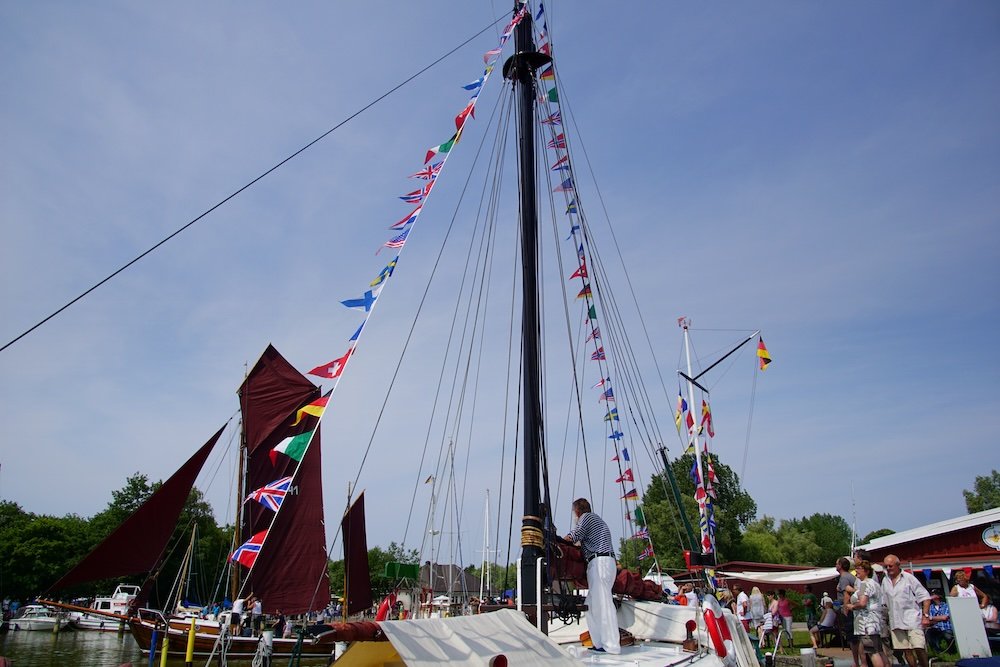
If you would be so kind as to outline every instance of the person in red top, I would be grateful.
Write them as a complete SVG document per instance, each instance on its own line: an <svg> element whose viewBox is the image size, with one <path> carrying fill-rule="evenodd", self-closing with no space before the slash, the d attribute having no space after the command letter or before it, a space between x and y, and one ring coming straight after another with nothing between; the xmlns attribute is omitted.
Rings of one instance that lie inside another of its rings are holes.
<svg viewBox="0 0 1000 667"><path fill-rule="evenodd" d="M792 602L786 597L786 593L784 589L778 589L777 607L784 629L787 634L789 648L793 648L792 635Z"/></svg>

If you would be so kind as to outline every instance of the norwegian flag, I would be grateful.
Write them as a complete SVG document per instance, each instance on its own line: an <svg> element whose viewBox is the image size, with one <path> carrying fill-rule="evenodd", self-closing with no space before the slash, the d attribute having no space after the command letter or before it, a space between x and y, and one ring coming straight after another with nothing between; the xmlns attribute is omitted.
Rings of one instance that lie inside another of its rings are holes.
<svg viewBox="0 0 1000 667"><path fill-rule="evenodd" d="M245 543L236 549L230 557L231 561L239 563L248 569L252 568L259 553L268 531L264 530L254 535Z"/></svg>
<svg viewBox="0 0 1000 667"><path fill-rule="evenodd" d="M547 144L548 148L556 149L557 148L561 149L566 148L566 143L564 134L560 132L554 139L550 140Z"/></svg>
<svg viewBox="0 0 1000 667"><path fill-rule="evenodd" d="M645 548L638 556L638 560L644 560L653 556L654 554L653 550L651 545Z"/></svg>
<svg viewBox="0 0 1000 667"><path fill-rule="evenodd" d="M433 186L434 181L431 181L421 189L411 192L399 197L403 202L416 204L422 202L428 194Z"/></svg>
<svg viewBox="0 0 1000 667"><path fill-rule="evenodd" d="M601 347L591 355L591 360L597 360L599 361L606 360L605 352L603 347Z"/></svg>
<svg viewBox="0 0 1000 667"><path fill-rule="evenodd" d="M244 502L252 500L259 502L273 511L277 512L281 504L289 490L292 482L292 477L288 476L268 484L254 491L248 496Z"/></svg>
<svg viewBox="0 0 1000 667"><path fill-rule="evenodd" d="M409 178L416 178L426 180L432 180L437 177L443 165L443 161L439 161L420 170L409 176Z"/></svg>

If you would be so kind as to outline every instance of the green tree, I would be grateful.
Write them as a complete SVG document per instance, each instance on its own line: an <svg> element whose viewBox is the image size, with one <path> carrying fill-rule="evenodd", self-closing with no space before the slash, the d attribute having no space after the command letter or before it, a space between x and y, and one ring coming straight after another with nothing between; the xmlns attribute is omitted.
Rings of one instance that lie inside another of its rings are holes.
<svg viewBox="0 0 1000 667"><path fill-rule="evenodd" d="M1000 507L1000 472L994 469L988 476L976 476L973 491L963 490L967 511L973 513Z"/></svg>
<svg viewBox="0 0 1000 667"><path fill-rule="evenodd" d="M883 528L871 532L866 535L860 542L860 544L866 544L877 538L894 534L896 531L887 528Z"/></svg>
<svg viewBox="0 0 1000 667"><path fill-rule="evenodd" d="M373 598L378 599L390 593L399 584L396 580L385 576L385 567L389 562L410 563L417 563L419 556L417 550L413 549L408 550L395 542L391 542L388 548L373 547L368 550L368 567L371 580ZM345 563L342 559L335 561L329 561L328 568L331 590L336 595L343 596L346 575L345 570Z"/></svg>
<svg viewBox="0 0 1000 667"><path fill-rule="evenodd" d="M806 540L812 544L802 544L802 551L791 551L787 546L785 550L791 559L784 562L823 566L833 566L837 558L850 554L852 531L846 520L839 515L816 513L811 516L782 523L782 529L786 528L785 523L789 524L787 529L801 533Z"/></svg>
<svg viewBox="0 0 1000 667"><path fill-rule="evenodd" d="M716 534L716 545L719 562L730 559L739 553L742 530L756 517L756 503L740 485L739 476L727 465L713 455L716 480L714 487L717 496L715 504ZM682 567L683 557L678 545L688 543L670 490L662 475L654 475L644 495L643 509L657 555L662 567ZM694 461L694 454L686 454L671 462L671 469L677 481L683 504L683 510L692 526L697 540L699 520L698 505L694 499L695 487L690 474Z"/></svg>

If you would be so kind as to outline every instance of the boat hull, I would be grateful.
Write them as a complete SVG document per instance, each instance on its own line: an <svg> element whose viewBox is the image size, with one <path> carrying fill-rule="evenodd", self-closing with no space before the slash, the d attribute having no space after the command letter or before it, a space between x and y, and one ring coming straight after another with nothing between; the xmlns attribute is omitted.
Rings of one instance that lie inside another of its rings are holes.
<svg viewBox="0 0 1000 667"><path fill-rule="evenodd" d="M257 653L260 638L228 636L226 640L226 655L231 658L251 658ZM311 656L332 656L335 643L334 637L321 637L302 640L301 654ZM217 646L220 642L218 632L195 632L194 655L201 657L210 656L214 651L217 656L221 649ZM149 652L154 627L152 623L140 620L131 620L129 626L133 636L143 652ZM188 631L170 627L167 632L168 642L168 655L184 657L187 649ZM272 644L272 657L290 657L293 653L297 640L293 638L274 638ZM157 634L157 643L162 642L162 629ZM162 644L156 648L161 651Z"/></svg>

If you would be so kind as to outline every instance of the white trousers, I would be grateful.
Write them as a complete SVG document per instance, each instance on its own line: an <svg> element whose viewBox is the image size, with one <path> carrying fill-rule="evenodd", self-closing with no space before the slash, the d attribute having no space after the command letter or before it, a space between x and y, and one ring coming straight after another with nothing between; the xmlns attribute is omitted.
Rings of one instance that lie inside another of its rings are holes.
<svg viewBox="0 0 1000 667"><path fill-rule="evenodd" d="M594 647L604 649L607 653L617 654L621 653L617 615L611 592L617 569L614 557L602 556L591 559L587 566L588 592L586 599L587 610L587 624Z"/></svg>

